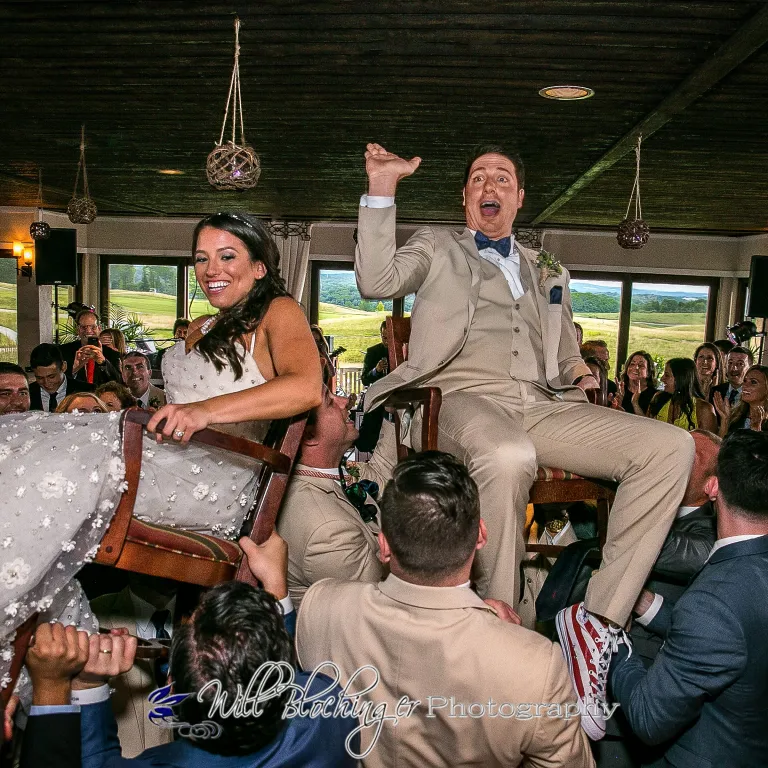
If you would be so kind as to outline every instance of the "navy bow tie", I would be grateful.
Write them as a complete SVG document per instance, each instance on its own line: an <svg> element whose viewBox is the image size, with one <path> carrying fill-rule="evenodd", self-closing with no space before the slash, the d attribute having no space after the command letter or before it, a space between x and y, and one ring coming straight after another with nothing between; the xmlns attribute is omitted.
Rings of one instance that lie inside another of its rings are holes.
<svg viewBox="0 0 768 768"><path fill-rule="evenodd" d="M492 240L479 231L475 233L474 237L478 251L480 251L486 248L491 248L497 251L502 257L506 258L509 256L511 249L511 238L510 236L497 240Z"/></svg>

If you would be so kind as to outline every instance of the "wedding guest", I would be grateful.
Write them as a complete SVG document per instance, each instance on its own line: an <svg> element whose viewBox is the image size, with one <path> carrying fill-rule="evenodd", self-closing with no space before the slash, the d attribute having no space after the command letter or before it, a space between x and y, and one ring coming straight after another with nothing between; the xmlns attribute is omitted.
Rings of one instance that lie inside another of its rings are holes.
<svg viewBox="0 0 768 768"><path fill-rule="evenodd" d="M642 416L646 415L652 399L656 392L655 365L651 356L643 349L632 354L628 359L619 385L617 394L612 403L613 407Z"/></svg>
<svg viewBox="0 0 768 768"><path fill-rule="evenodd" d="M107 407L94 392L81 392L66 396L58 405L55 410L55 413L72 413L76 411L79 413L105 413L109 410Z"/></svg>
<svg viewBox="0 0 768 768"><path fill-rule="evenodd" d="M123 374L124 382L139 406L145 409L153 407L158 408L166 404L166 397L164 391L150 382L151 368L149 361L146 355L139 351L131 351L123 359Z"/></svg>
<svg viewBox="0 0 768 768"><path fill-rule="evenodd" d="M741 429L750 429L756 431L768 431L768 366L757 365L748 369L744 377L741 389L741 398L736 406L732 406L728 400L719 393L715 393L714 397L715 405L721 417L720 433L722 437Z"/></svg>
<svg viewBox="0 0 768 768"><path fill-rule="evenodd" d="M125 336L123 332L116 328L104 328L99 335L99 339L103 347L106 347L113 350L119 354L121 358L127 353L127 349Z"/></svg>
<svg viewBox="0 0 768 768"><path fill-rule="evenodd" d="M588 357L583 359L592 372L599 385L598 389L599 393L598 400L595 402L599 405L609 406L613 400L609 401L608 388L608 379L606 367L601 359L594 357Z"/></svg>
<svg viewBox="0 0 768 768"><path fill-rule="evenodd" d="M24 369L15 364L0 361L0 415L15 413L23 413L30 410L30 395L28 381Z"/></svg>
<svg viewBox="0 0 768 768"><path fill-rule="evenodd" d="M706 342L697 347L694 353L693 359L695 363L697 396L706 401L710 400L710 392L711 388L720 384L723 368L722 355L718 347L714 343Z"/></svg>
<svg viewBox="0 0 768 768"><path fill-rule="evenodd" d="M32 351L30 357L30 363L35 379L29 388L30 402L30 410L54 412L57 406L66 396L74 393L91 391L94 387L86 382L79 381L68 375L66 364L62 357L60 347L54 344L43 343L37 346Z"/></svg>
<svg viewBox="0 0 768 768"><path fill-rule="evenodd" d="M610 351L606 342L602 339L590 339L583 342L580 346L580 350L582 358L591 357L595 357L602 361L608 374L611 370L610 355ZM609 399L614 399L617 391L617 384L609 377L607 386Z"/></svg>
<svg viewBox="0 0 768 768"><path fill-rule="evenodd" d="M737 405L740 399L742 383L748 368L754 364L754 355L748 348L740 346L734 346L727 354L725 365L726 381L712 388L710 392L710 401L714 403L714 397L718 393L733 406Z"/></svg>
<svg viewBox="0 0 768 768"><path fill-rule="evenodd" d="M661 380L664 386L664 390L655 394L649 406L648 416L657 420L673 424L690 432L697 428L717 433L717 420L713 406L697 394L696 383L696 368L694 362L688 358L673 358L667 362Z"/></svg>
<svg viewBox="0 0 768 768"><path fill-rule="evenodd" d="M109 411L119 411L136 405L136 401L127 387L117 382L107 382L96 389L94 393L103 401Z"/></svg>
<svg viewBox="0 0 768 768"><path fill-rule="evenodd" d="M67 369L74 378L97 386L110 380L120 381L120 358L118 353L109 347L103 346L100 340L101 326L98 317L94 311L86 308L78 312L75 317L78 336L78 340L61 345L62 356L67 365Z"/></svg>

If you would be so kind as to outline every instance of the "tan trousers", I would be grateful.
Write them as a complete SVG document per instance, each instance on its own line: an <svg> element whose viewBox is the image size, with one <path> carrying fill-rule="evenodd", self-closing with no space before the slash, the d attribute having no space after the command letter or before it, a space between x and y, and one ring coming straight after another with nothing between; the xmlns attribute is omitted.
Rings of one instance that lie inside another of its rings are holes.
<svg viewBox="0 0 768 768"><path fill-rule="evenodd" d="M440 412L438 446L464 460L479 488L482 516L488 528L488 543L476 556L476 581L480 596L501 599L516 607L520 598L520 564L524 555L523 533L526 504L538 465L556 467L590 477L620 482L610 514L602 567L591 579L585 603L588 610L624 626L660 551L685 490L694 458L694 442L686 431L658 421L581 402L542 401L528 402L518 395L504 398L461 391L445 394Z"/></svg>

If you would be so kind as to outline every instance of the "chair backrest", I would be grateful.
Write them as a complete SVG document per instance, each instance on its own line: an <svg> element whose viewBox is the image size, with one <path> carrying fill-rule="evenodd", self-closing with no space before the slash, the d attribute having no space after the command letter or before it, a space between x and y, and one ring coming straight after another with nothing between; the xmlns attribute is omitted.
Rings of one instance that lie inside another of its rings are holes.
<svg viewBox="0 0 768 768"><path fill-rule="evenodd" d="M385 331L387 339L388 349L388 357L389 371L393 370L404 362L408 357L408 346L411 329L411 321L410 317L396 317L388 316L385 320Z"/></svg>

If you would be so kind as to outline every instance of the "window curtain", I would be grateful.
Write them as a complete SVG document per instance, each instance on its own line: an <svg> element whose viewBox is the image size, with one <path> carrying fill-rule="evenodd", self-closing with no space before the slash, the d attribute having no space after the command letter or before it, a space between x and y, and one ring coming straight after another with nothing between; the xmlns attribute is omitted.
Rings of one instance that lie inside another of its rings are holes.
<svg viewBox="0 0 768 768"><path fill-rule="evenodd" d="M280 272L285 282L287 289L297 302L301 302L308 267L311 236L311 224L305 223L272 221L269 226L270 233L277 247L280 257Z"/></svg>

